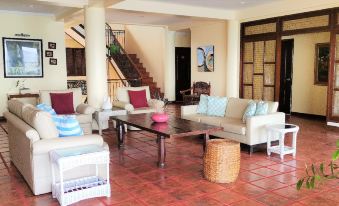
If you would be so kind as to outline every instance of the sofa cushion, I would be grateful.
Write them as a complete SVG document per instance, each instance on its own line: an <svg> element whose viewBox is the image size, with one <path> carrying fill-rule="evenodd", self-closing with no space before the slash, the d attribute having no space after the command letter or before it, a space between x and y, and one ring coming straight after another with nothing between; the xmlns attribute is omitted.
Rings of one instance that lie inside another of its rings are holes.
<svg viewBox="0 0 339 206"><path fill-rule="evenodd" d="M203 116L200 118L200 122L203 123L215 126L219 126L221 125L221 121L225 120L224 119L224 117L217 117L207 116Z"/></svg>
<svg viewBox="0 0 339 206"><path fill-rule="evenodd" d="M71 88L73 89L59 90L41 90L39 91L40 95L40 103L44 103L51 106L52 105L51 102L50 93L62 93L73 92L73 105L75 109L79 104L83 103L82 102L82 93L81 88Z"/></svg>
<svg viewBox="0 0 339 206"><path fill-rule="evenodd" d="M260 101L255 104L257 105L256 108L255 114L256 116L259 115L266 115L268 112L268 103L263 101Z"/></svg>
<svg viewBox="0 0 339 206"><path fill-rule="evenodd" d="M53 117L53 115L57 115L54 109L50 106L42 103L43 104L39 104L35 106L40 110L44 111L52 115Z"/></svg>
<svg viewBox="0 0 339 206"><path fill-rule="evenodd" d="M80 136L84 134L84 133L82 129L79 124L78 120L77 120L75 115L56 115L54 116L53 117L53 121L54 121L59 132L59 137Z"/></svg>
<svg viewBox="0 0 339 206"><path fill-rule="evenodd" d="M60 135L54 123L50 114L46 112L40 110L31 105L24 107L22 113L22 119L28 124L37 130L41 139L47 139L56 138Z"/></svg>
<svg viewBox="0 0 339 206"><path fill-rule="evenodd" d="M208 109L208 96L206 95L202 95L204 94L200 95L200 99L197 109L197 113L200 114L206 114Z"/></svg>
<svg viewBox="0 0 339 206"><path fill-rule="evenodd" d="M249 101L246 109L243 115L242 119L243 123L246 123L246 119L250 117L255 115L257 104L253 101Z"/></svg>
<svg viewBox="0 0 339 206"><path fill-rule="evenodd" d="M128 94L130 99L130 103L132 104L134 108L137 108L148 107L148 104L146 98L146 90L135 91L129 90L128 89Z"/></svg>
<svg viewBox="0 0 339 206"><path fill-rule="evenodd" d="M12 113L19 117L20 118L22 118L22 111L24 107L28 105L29 104L26 104L16 99L12 99L8 101L8 110Z"/></svg>
<svg viewBox="0 0 339 206"><path fill-rule="evenodd" d="M224 117L225 115L226 108L227 104L227 97L222 97L208 96L208 100L207 115L212 116Z"/></svg>
<svg viewBox="0 0 339 206"><path fill-rule="evenodd" d="M226 117L240 119L242 119L242 117L247 107L248 103L251 100L247 99L231 98L229 98L227 105L225 116Z"/></svg>
<svg viewBox="0 0 339 206"><path fill-rule="evenodd" d="M52 105L51 105L57 114L74 114L75 112L73 102L73 92L68 92L70 93L50 93L51 101Z"/></svg>
<svg viewBox="0 0 339 206"><path fill-rule="evenodd" d="M119 87L117 90L117 97L118 101L127 102L125 103L130 103L130 101L129 96L127 91L135 91L146 90L146 98L148 102L151 98L150 93L149 86L142 86L140 87Z"/></svg>
<svg viewBox="0 0 339 206"><path fill-rule="evenodd" d="M201 118L204 117L205 117L205 115L199 114L192 114L190 115L186 115L182 117L184 119L197 122L200 122Z"/></svg>
<svg viewBox="0 0 339 206"><path fill-rule="evenodd" d="M221 121L221 125L224 129L224 131L241 135L246 135L246 124L243 123L241 119L235 118L225 118Z"/></svg>
<svg viewBox="0 0 339 206"><path fill-rule="evenodd" d="M87 104L81 104L76 107L76 112L82 114L93 114L95 112L95 108Z"/></svg>

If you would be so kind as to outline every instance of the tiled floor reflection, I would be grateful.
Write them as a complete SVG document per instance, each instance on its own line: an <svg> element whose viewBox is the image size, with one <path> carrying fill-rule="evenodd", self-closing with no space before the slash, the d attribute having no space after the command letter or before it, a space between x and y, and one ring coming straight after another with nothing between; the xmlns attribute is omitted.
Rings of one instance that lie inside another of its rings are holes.
<svg viewBox="0 0 339 206"><path fill-rule="evenodd" d="M249 206L262 205L274 206L279 205L339 205L339 180L328 182L313 191L303 190L299 192L295 190L295 184L299 177L303 176L305 163L328 161L335 148L335 142L339 137L339 129L327 128L323 122L292 117L288 121L301 127L297 142L297 159L293 160L290 156L286 156L282 163L276 154L268 158L264 150L257 152L250 156L244 150L241 155L241 170L238 180L231 184L214 184L203 179L202 174L202 141L197 137L176 138L167 140L167 166L164 170L156 168L157 150L154 135L141 131L127 133L126 150L120 152L117 148L115 133L113 130L105 130L104 135L105 141L109 144L111 155L110 175L111 179L112 193L111 198L98 198L82 201L73 205L95 206L114 205L129 205L133 206L144 205L245 205ZM49 194L34 196L19 173L10 162L8 147L8 140L6 132L6 123L1 123L0 132L0 205L8 206L15 205L36 206L59 205ZM180 106L171 105L168 111L174 115L179 115Z"/></svg>

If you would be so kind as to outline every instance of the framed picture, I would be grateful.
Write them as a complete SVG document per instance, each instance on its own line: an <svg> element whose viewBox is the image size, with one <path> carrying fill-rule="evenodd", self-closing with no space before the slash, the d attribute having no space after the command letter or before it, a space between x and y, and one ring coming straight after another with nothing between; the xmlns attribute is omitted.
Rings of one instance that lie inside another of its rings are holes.
<svg viewBox="0 0 339 206"><path fill-rule="evenodd" d="M55 58L50 58L50 62L49 60L50 65L57 65L57 59Z"/></svg>
<svg viewBox="0 0 339 206"><path fill-rule="evenodd" d="M328 83L329 62L330 54L330 43L317 43L315 47L315 73L314 78L315 76L314 84L317 85L327 85Z"/></svg>
<svg viewBox="0 0 339 206"><path fill-rule="evenodd" d="M45 57L53 57L53 51L49 50L45 50Z"/></svg>
<svg viewBox="0 0 339 206"><path fill-rule="evenodd" d="M212 45L208 45L210 46L202 46L197 48L197 52L198 70L200 72L213 72L214 70L214 46Z"/></svg>
<svg viewBox="0 0 339 206"><path fill-rule="evenodd" d="M43 78L43 64L42 57L43 59L42 49L43 47L41 39L32 39L14 38L10 38L2 37L3 42L4 76L6 78Z"/></svg>
<svg viewBox="0 0 339 206"><path fill-rule="evenodd" d="M56 43L52 42L48 42L48 49L56 49Z"/></svg>

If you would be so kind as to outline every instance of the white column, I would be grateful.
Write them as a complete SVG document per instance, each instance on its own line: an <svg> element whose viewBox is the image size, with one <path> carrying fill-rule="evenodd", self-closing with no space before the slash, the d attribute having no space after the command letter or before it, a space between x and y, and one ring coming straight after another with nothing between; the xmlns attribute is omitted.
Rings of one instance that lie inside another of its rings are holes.
<svg viewBox="0 0 339 206"><path fill-rule="evenodd" d="M167 97L169 101L175 101L175 31L169 31L167 28L165 31L165 53L164 58L165 56L164 67L165 68L164 75L164 95L166 99Z"/></svg>
<svg viewBox="0 0 339 206"><path fill-rule="evenodd" d="M102 104L104 99L108 94L107 80L106 61L106 53L105 30L105 9L102 7L85 7L85 29L86 33L85 37L86 47L86 71L87 87L88 103L92 106L96 108L100 108Z"/></svg>
<svg viewBox="0 0 339 206"><path fill-rule="evenodd" d="M237 20L230 20L228 21L227 22L227 53L226 60L227 64L226 75L226 96L229 97L239 97L239 85L240 63L240 22Z"/></svg>

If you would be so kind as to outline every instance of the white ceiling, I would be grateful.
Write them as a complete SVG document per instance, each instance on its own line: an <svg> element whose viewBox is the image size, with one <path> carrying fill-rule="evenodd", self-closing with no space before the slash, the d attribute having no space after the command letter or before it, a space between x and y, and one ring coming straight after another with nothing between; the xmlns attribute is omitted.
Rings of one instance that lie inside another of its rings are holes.
<svg viewBox="0 0 339 206"><path fill-rule="evenodd" d="M64 11L67 7L53 5L47 2L40 2L32 0L1 0L0 3L0 10L10 11L21 12L28 12L40 14L55 15L56 15Z"/></svg>
<svg viewBox="0 0 339 206"><path fill-rule="evenodd" d="M250 7L261 5L267 3L276 2L280 0L138 0L141 1L153 1L160 2L177 4L193 6L222 9L233 10L237 10Z"/></svg>

